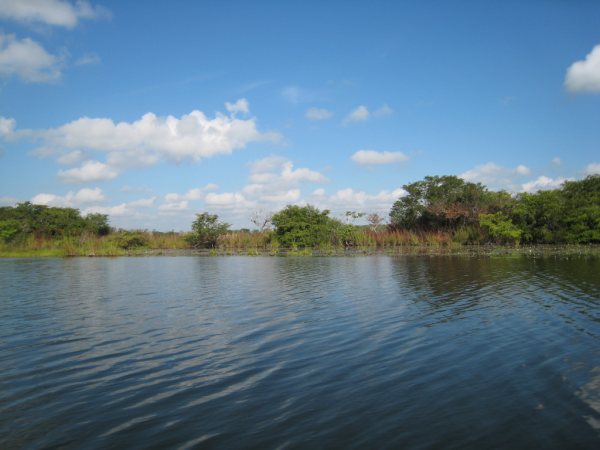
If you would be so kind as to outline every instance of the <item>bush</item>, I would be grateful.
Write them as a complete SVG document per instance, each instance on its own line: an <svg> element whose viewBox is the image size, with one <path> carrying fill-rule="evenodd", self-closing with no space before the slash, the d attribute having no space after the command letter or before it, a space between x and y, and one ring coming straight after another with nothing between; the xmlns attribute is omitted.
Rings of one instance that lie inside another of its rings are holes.
<svg viewBox="0 0 600 450"><path fill-rule="evenodd" d="M128 250L136 248L144 247L148 246L149 242L147 236L146 236L140 232L130 231L126 231L119 234L114 235L113 239L116 245L120 248L124 250Z"/></svg>
<svg viewBox="0 0 600 450"><path fill-rule="evenodd" d="M303 206L289 205L281 211L273 215L272 222L276 229L275 233L278 241L283 247L292 248L299 248L312 247L329 244L334 236L335 229L341 225L339 221L330 218L328 210L320 211L312 205Z"/></svg>
<svg viewBox="0 0 600 450"><path fill-rule="evenodd" d="M489 235L496 243L505 244L519 244L522 232L518 227L513 224L509 217L502 213L499 212L494 214L482 214L479 219L481 226L486 229Z"/></svg>
<svg viewBox="0 0 600 450"><path fill-rule="evenodd" d="M192 246L196 248L215 248L219 237L227 232L230 226L229 224L218 221L218 215L212 215L204 211L203 213L195 215L197 216L196 220L192 223L192 231L186 238L187 242Z"/></svg>

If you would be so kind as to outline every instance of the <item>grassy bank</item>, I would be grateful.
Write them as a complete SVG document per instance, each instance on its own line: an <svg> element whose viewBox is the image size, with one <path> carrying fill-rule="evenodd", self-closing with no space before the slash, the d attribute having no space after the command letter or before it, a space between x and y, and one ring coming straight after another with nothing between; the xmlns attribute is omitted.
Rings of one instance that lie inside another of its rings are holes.
<svg viewBox="0 0 600 450"><path fill-rule="evenodd" d="M352 245L346 245L337 239L311 248L284 247L278 241L273 231L255 232L242 231L230 232L220 236L214 248L206 249L193 248L186 239L188 233L166 233L142 231L118 231L106 236L84 234L74 237L49 238L45 237L30 237L18 242L0 244L0 257L50 257L95 256L174 255L242 255L254 256L263 255L284 255L295 256L299 255L330 256L363 255L382 253L395 255L414 254L449 254L453 255L482 254L498 255L505 254L579 254L600 253L599 246L584 245L558 246L535 246L467 245L461 242L461 234L442 232L422 232L358 229L353 236Z"/></svg>

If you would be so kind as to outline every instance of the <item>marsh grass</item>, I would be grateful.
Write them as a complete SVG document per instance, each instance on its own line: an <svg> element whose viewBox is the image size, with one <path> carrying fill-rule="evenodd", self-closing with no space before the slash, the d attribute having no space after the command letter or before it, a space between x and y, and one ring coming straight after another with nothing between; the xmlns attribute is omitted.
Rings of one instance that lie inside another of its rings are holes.
<svg viewBox="0 0 600 450"><path fill-rule="evenodd" d="M418 232L386 229L376 231L366 228L358 228L354 234L354 239L350 245L344 245L334 236L329 240L310 248L286 248L282 247L273 231L233 231L219 237L215 248L202 250L192 249L186 239L187 233L166 233L137 230L130 231L120 230L106 236L97 236L93 234L83 234L79 236L55 238L30 237L18 242L0 243L0 257L48 257L93 256L154 255L194 254L205 255L238 255L257 256L261 255L280 256L284 255L295 256L317 255L322 256L336 256L366 254L381 252L392 254L416 254L436 252L445 253L485 251L486 246L475 245L477 236L474 230L460 229L453 231ZM511 246L501 246L506 250Z"/></svg>

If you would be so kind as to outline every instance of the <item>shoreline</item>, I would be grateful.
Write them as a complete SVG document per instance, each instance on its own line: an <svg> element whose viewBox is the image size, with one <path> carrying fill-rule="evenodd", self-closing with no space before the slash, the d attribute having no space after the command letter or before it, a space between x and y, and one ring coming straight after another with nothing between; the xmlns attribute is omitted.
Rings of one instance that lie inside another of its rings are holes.
<svg viewBox="0 0 600 450"><path fill-rule="evenodd" d="M354 257L383 255L388 256L464 256L469 257L486 256L490 257L499 256L503 257L526 256L536 257L549 256L561 257L578 256L593 256L600 257L600 244L588 244L586 245L544 245L522 246L517 247L496 245L467 245L443 247L425 246L402 246L387 248L366 247L362 248L301 249L297 250L231 249L153 249L141 248L117 254L94 254L64 255L48 252L44 250L36 251L18 251L0 252L0 259L41 258L86 258L151 257L161 256L172 257L207 257L222 256L273 257L292 257L296 256L311 257Z"/></svg>

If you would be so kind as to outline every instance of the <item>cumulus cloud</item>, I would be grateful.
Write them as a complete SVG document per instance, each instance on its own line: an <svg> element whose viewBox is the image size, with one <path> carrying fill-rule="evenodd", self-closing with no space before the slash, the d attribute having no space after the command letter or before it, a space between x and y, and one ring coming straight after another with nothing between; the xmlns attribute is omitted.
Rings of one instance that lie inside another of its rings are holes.
<svg viewBox="0 0 600 450"><path fill-rule="evenodd" d="M407 194L402 188L391 190L383 190L375 194L370 194L364 191L351 188L346 188L337 191L332 195L326 196L324 192L313 193L313 201L322 208L329 209L334 214L341 215L350 210L366 212L376 212L386 217L395 200L396 201Z"/></svg>
<svg viewBox="0 0 600 450"><path fill-rule="evenodd" d="M34 204L38 204L42 205L66 207L71 207L83 204L101 202L105 200L105 196L100 188L84 188L76 192L69 191L65 196L63 196L47 193L41 193L34 196L30 201Z"/></svg>
<svg viewBox="0 0 600 450"><path fill-rule="evenodd" d="M364 105L360 105L353 110L346 116L342 122L344 126L357 122L363 122L368 120L372 117L383 117L389 115L393 113L393 109L386 104L384 104L379 108L372 112Z"/></svg>
<svg viewBox="0 0 600 450"><path fill-rule="evenodd" d="M0 116L0 137L7 139L12 137L14 134L16 126L16 121L12 118L8 118Z"/></svg>
<svg viewBox="0 0 600 450"><path fill-rule="evenodd" d="M531 171L530 170L529 168L523 165L519 165L514 169L515 173L516 173L520 175L529 175Z"/></svg>
<svg viewBox="0 0 600 450"><path fill-rule="evenodd" d="M249 105L248 101L244 98L240 98L242 99L238 99L235 103L226 102L225 105L227 111L233 114L238 113L242 113L246 114L249 113Z"/></svg>
<svg viewBox="0 0 600 450"><path fill-rule="evenodd" d="M189 203L187 200L182 200L180 201L167 202L159 206L159 211L166 212L173 212L184 211L188 209Z"/></svg>
<svg viewBox="0 0 600 450"><path fill-rule="evenodd" d="M184 194L170 193L165 196L165 200L170 203L179 202L183 200L192 201L203 200L208 192L218 189L218 185L210 183L201 188L195 188L191 189Z"/></svg>
<svg viewBox="0 0 600 450"><path fill-rule="evenodd" d="M134 207L149 208L153 206L156 199L156 197L151 197L149 198L142 198L135 200L132 201L128 203L129 206Z"/></svg>
<svg viewBox="0 0 600 450"><path fill-rule="evenodd" d="M29 38L17 39L13 34L4 34L0 32L0 76L9 77L16 76L27 82L36 83L50 82L56 80L61 77L61 71L63 63L62 58L47 52L41 45Z"/></svg>
<svg viewBox="0 0 600 450"><path fill-rule="evenodd" d="M325 109L321 108L317 108L313 107L306 110L305 115L306 118L310 120L325 120L331 118L333 114L330 110Z"/></svg>
<svg viewBox="0 0 600 450"><path fill-rule="evenodd" d="M104 152L108 154L107 162L112 166L120 167L139 166L155 164L163 157L176 161L191 160L197 161L217 155L229 154L236 150L245 148L249 143L257 141L275 141L280 137L274 133L262 133L258 131L255 118L239 119L233 114L229 116L219 113L213 118L209 118L202 111L195 110L178 118L173 116L161 117L149 112L136 121L115 123L112 119L83 117L56 128L37 132L37 136L43 141L45 147L63 151L83 150ZM244 107L238 102L229 108L239 111Z"/></svg>
<svg viewBox="0 0 600 450"><path fill-rule="evenodd" d="M118 172L106 164L98 161L88 160L81 165L80 167L66 170L60 170L57 175L64 181L70 183L86 182L106 180L114 178L118 175Z"/></svg>
<svg viewBox="0 0 600 450"><path fill-rule="evenodd" d="M134 214L134 210L129 207L127 203L123 203L113 206L92 206L85 209L82 212L83 215L94 214L105 214L109 216L119 217L130 216Z"/></svg>
<svg viewBox="0 0 600 450"><path fill-rule="evenodd" d="M85 155L82 151L78 150L77 150L62 155L57 158L57 162L61 164L67 164L65 165L74 164L80 162L86 159Z"/></svg>
<svg viewBox="0 0 600 450"><path fill-rule="evenodd" d="M323 182L328 180L322 173L306 168L301 168L295 169L292 162L279 156L273 155L254 162L250 164L250 175L249 179L253 190L256 191L257 184L264 188L267 184L271 189L275 187L285 190L298 184L304 182Z"/></svg>
<svg viewBox="0 0 600 450"><path fill-rule="evenodd" d="M587 175L591 175L600 174L600 163L591 163L586 166L584 171L586 176Z"/></svg>
<svg viewBox="0 0 600 450"><path fill-rule="evenodd" d="M527 175L532 172L527 166L519 165L514 168L509 168L490 162L476 166L458 176L468 182L478 182L492 189L502 189L515 192L519 190L519 186L516 180L519 177Z"/></svg>
<svg viewBox="0 0 600 450"><path fill-rule="evenodd" d="M568 68L565 79L565 86L567 90L571 92L594 93L600 92L600 45L596 45L584 60L577 61Z"/></svg>
<svg viewBox="0 0 600 450"><path fill-rule="evenodd" d="M521 187L523 192L533 192L541 190L548 190L560 188L562 184L566 181L573 180L570 178L559 178L553 179L546 176L539 176L537 179L523 184Z"/></svg>
<svg viewBox="0 0 600 450"><path fill-rule="evenodd" d="M348 114L342 123L345 125L355 122L359 122L368 120L370 113L366 106L360 105Z"/></svg>
<svg viewBox="0 0 600 450"><path fill-rule="evenodd" d="M226 207L232 207L240 205L246 205L247 201L243 195L239 193L233 192L217 193L211 192L206 195L205 199L205 203L208 205Z"/></svg>
<svg viewBox="0 0 600 450"><path fill-rule="evenodd" d="M110 12L105 8L101 6L93 6L88 2L84 0L78 0L74 3L63 0L0 0L0 18L18 21L28 23L37 23L68 28L74 28L81 19L88 19L105 18L110 17Z"/></svg>
<svg viewBox="0 0 600 450"><path fill-rule="evenodd" d="M398 151L394 152L386 151L380 152L373 150L359 150L350 157L354 162L361 165L378 165L399 163L407 160L409 158L403 153Z"/></svg>

